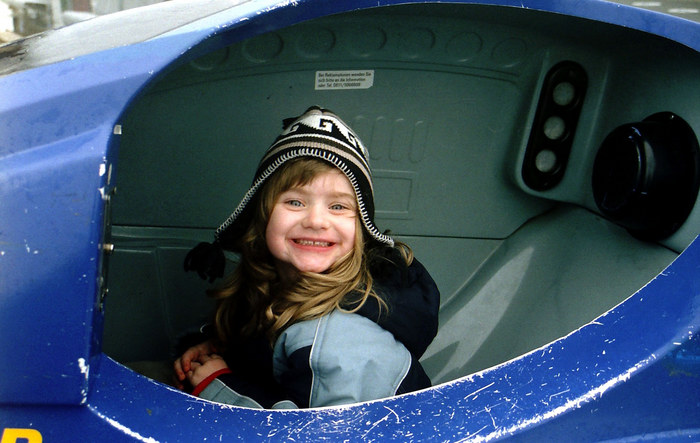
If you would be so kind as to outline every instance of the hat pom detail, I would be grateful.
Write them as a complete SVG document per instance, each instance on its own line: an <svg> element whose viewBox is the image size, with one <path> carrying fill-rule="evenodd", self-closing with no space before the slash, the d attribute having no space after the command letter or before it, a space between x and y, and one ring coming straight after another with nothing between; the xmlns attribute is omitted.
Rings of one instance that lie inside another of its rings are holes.
<svg viewBox="0 0 700 443"><path fill-rule="evenodd" d="M194 247L187 255L184 262L184 267L185 271L196 271L201 279L208 279L210 283L223 276L226 260L223 250L219 242L215 241L214 243L203 242Z"/></svg>

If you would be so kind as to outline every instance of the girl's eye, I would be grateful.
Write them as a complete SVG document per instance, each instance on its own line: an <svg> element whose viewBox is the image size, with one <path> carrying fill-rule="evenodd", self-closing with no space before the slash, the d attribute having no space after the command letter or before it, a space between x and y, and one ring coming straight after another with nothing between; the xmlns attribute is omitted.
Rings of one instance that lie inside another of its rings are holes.
<svg viewBox="0 0 700 443"><path fill-rule="evenodd" d="M287 201L287 203L288 205L296 207L300 207L303 206L300 200L291 199Z"/></svg>
<svg viewBox="0 0 700 443"><path fill-rule="evenodd" d="M330 206L330 208L331 210L336 211L351 210L353 208L349 205L346 205L341 203L337 203Z"/></svg>

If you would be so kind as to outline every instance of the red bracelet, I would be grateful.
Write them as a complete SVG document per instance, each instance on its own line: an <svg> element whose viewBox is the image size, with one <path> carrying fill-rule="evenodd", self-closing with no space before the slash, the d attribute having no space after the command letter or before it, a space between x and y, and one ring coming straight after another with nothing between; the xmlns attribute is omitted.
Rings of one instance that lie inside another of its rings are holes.
<svg viewBox="0 0 700 443"><path fill-rule="evenodd" d="M211 374L207 377L195 387L191 394L197 396L215 379L220 375L227 374L233 372L228 368L223 368Z"/></svg>

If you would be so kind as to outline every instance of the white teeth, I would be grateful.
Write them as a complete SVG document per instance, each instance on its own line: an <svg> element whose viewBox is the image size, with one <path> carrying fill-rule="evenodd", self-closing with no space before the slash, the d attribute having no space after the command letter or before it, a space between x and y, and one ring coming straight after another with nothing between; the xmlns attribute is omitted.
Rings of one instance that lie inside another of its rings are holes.
<svg viewBox="0 0 700 443"><path fill-rule="evenodd" d="M301 245L308 246L313 246L326 247L331 246L329 242L316 241L304 240L295 240L296 243Z"/></svg>

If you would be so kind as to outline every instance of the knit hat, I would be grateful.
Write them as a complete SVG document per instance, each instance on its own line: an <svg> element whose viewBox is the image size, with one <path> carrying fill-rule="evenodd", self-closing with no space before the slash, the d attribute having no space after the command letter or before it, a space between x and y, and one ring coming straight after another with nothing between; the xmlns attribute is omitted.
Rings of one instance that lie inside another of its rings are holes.
<svg viewBox="0 0 700 443"><path fill-rule="evenodd" d="M360 218L367 233L377 241L390 246L394 245L393 239L379 230L374 223L374 206L373 187L367 150L359 138L340 118L330 111L319 107L311 107L299 117L283 120L283 131L266 152L258 166L252 185L234 211L216 231L214 244L201 243L189 252L185 260L185 270L194 270L203 278L209 277L210 281L222 276L225 263L223 249L237 251L236 243L248 227L252 217L259 191L270 176L288 161L304 157L318 158L335 166L343 172L350 182L356 196Z"/></svg>

